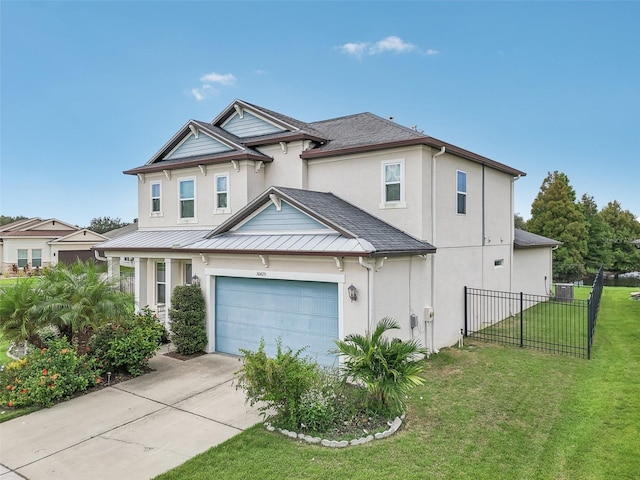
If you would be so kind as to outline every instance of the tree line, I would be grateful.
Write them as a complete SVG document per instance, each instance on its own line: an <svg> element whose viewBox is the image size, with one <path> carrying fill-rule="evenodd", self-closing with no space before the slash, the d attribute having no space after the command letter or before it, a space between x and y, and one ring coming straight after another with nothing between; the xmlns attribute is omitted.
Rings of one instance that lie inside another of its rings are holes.
<svg viewBox="0 0 640 480"><path fill-rule="evenodd" d="M555 171L549 173L542 183L540 190L531 207L531 218L527 221L517 214L515 219L516 227L524 230L560 241L562 245L554 252L553 273L555 279L565 281L574 281L582 278L588 273L593 273L603 266L605 271L616 274L640 270L640 249L633 244L634 240L640 239L640 223L632 212L623 209L619 202L614 200L599 210L593 197L585 194L578 200L567 175L561 172Z"/></svg>

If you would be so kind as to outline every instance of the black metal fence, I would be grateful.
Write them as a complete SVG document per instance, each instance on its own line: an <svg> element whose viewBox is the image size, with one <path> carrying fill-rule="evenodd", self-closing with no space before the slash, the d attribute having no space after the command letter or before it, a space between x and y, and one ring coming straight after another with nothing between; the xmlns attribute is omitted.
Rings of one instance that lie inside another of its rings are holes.
<svg viewBox="0 0 640 480"><path fill-rule="evenodd" d="M603 286L603 275L601 269L595 280L588 299L575 299L571 296L544 296L519 293L487 290L465 287L465 336L476 338L481 340L538 349L555 353L590 358L592 343Z"/></svg>
<svg viewBox="0 0 640 480"><path fill-rule="evenodd" d="M119 288L121 292L130 294L134 296L135 288L135 273L133 272L120 273Z"/></svg>

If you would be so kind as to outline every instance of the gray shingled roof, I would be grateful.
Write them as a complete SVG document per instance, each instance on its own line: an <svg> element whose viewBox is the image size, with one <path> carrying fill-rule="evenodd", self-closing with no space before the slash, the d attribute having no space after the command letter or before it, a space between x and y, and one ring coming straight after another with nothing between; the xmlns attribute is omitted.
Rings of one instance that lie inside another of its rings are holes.
<svg viewBox="0 0 640 480"><path fill-rule="evenodd" d="M326 193L299 189L280 187L271 187L226 222L211 233L208 238L213 239L221 235L228 235L230 230L249 216L269 200L269 195L274 194L341 234L345 238L358 240L362 245L366 246L367 253L372 256L415 255L435 253L436 248L429 243L421 241L357 207L330 193Z"/></svg>
<svg viewBox="0 0 640 480"><path fill-rule="evenodd" d="M272 159L251 148L281 141L291 141L299 139L308 139L314 141L317 146L302 153L302 158L309 159L410 145L424 145L438 149L445 147L447 152L491 167L514 176L527 175L521 171L456 146L418 132L368 112L332 119L307 123L241 100L235 100L215 119L210 123L193 120L189 121L146 165L125 171L126 174L134 174L157 170L161 168L178 168L200 164L214 163L243 158L270 162ZM191 122L199 127L215 133L240 146L241 150L205 156L201 158L192 157L171 161L159 161L162 157L182 139ZM274 121L292 130L255 137L241 139L218 127L234 112L233 105L237 103L253 112L270 117Z"/></svg>
<svg viewBox="0 0 640 480"><path fill-rule="evenodd" d="M514 231L514 248L527 248L546 247L550 247L562 245L563 243L546 237L516 228Z"/></svg>
<svg viewBox="0 0 640 480"><path fill-rule="evenodd" d="M362 146L383 144L409 140L424 140L426 136L411 129L367 112L348 116L311 123L314 129L320 132L322 136L330 140L326 144L315 149L317 151L337 150Z"/></svg>

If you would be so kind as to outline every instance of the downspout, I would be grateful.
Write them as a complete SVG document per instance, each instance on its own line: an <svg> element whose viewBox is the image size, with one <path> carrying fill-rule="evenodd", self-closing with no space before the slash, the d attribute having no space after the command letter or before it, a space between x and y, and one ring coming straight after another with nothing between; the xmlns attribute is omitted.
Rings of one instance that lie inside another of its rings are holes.
<svg viewBox="0 0 640 480"><path fill-rule="evenodd" d="M432 255L431 276L431 317L428 319L425 318L425 345L430 353L439 353L435 346L435 327L436 305L436 254ZM443 146L440 151L432 156L431 187L431 207L432 235L431 242L434 247L437 247L437 237L436 233L437 225L436 204L437 206L436 177L436 159L445 153L447 147ZM430 339L427 333L427 325L431 325Z"/></svg>
<svg viewBox="0 0 640 480"><path fill-rule="evenodd" d="M510 291L514 291L514 285L513 281L514 277L514 253L515 245L514 247L515 231L515 216L514 205L515 183L519 178L520 180L521 175L517 175L519 176L513 177L511 184L511 190L510 194L511 208L510 215L511 213L511 224L510 253L511 257L510 262Z"/></svg>
<svg viewBox="0 0 640 480"><path fill-rule="evenodd" d="M363 257L359 257L359 262L361 266L367 269L368 287L368 328L370 335L373 331L374 307L374 271L375 265L365 262Z"/></svg>

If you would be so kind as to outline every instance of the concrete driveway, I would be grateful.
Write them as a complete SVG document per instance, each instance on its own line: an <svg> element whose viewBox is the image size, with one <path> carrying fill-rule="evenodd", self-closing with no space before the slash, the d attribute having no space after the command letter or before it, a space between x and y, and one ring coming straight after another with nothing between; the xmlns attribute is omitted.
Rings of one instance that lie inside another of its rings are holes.
<svg viewBox="0 0 640 480"><path fill-rule="evenodd" d="M149 362L154 371L142 376L0 424L0 480L27 479L33 480L48 479L120 479L124 480L149 479L230 438L262 420L256 409L249 407L242 392L235 389L233 372L241 366L238 358L219 354L208 354L184 362L160 354Z"/></svg>

